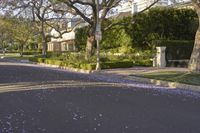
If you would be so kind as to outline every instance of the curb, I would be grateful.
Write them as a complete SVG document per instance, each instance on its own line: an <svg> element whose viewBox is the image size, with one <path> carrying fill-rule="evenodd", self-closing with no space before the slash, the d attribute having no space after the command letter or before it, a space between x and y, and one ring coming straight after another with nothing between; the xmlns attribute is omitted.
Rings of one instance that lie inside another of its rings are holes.
<svg viewBox="0 0 200 133"><path fill-rule="evenodd" d="M60 66L56 65L52 65L43 63L35 63L39 65L48 67L61 69L66 70L73 72L83 73L86 74L90 74L96 72L93 70L88 70L73 68Z"/></svg>
<svg viewBox="0 0 200 133"><path fill-rule="evenodd" d="M158 86L162 86L172 88L186 89L189 90L196 91L200 92L200 86L191 85L187 84L180 83L167 81L152 79L145 78L133 76L128 76L128 79L139 81L141 82L142 81L147 83L151 83Z"/></svg>

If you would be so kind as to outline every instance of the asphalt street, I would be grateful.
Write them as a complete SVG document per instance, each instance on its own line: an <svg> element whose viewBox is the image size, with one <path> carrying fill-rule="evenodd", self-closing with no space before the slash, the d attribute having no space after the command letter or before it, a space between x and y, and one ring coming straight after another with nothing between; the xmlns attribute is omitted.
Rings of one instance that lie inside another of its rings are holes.
<svg viewBox="0 0 200 133"><path fill-rule="evenodd" d="M100 81L89 74L82 74L42 67L35 65L11 63L1 59L0 62L0 133L75 133L200 133L200 95L197 91L189 95L180 93L173 93L147 88L139 88L119 84Z"/></svg>

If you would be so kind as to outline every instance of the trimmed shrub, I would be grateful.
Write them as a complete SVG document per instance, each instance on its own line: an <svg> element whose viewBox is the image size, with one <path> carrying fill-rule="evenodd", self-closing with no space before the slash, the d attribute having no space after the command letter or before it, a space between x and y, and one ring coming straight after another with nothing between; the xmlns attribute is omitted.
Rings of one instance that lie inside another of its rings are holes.
<svg viewBox="0 0 200 133"><path fill-rule="evenodd" d="M47 55L48 58L53 57L58 57L62 55L62 52L55 52L49 51L48 50Z"/></svg>
<svg viewBox="0 0 200 133"><path fill-rule="evenodd" d="M42 52L32 51L26 51L28 52L23 52L23 55L40 55L41 53Z"/></svg>
<svg viewBox="0 0 200 133"><path fill-rule="evenodd" d="M43 58L38 58L38 61L36 62L43 63L45 62L45 59Z"/></svg>
<svg viewBox="0 0 200 133"><path fill-rule="evenodd" d="M87 70L94 70L96 67L96 63L78 63L63 61L51 59L39 58L33 57L35 58L31 57L33 58L29 58L29 60L34 62L43 63L54 65L62 66L66 67L77 68ZM118 68L125 68L132 67L133 65L133 61L118 61L120 62L114 61L116 62L109 62L101 63L102 70L103 69Z"/></svg>
<svg viewBox="0 0 200 133"><path fill-rule="evenodd" d="M29 60L33 62L38 62L38 58L32 57L30 57Z"/></svg>
<svg viewBox="0 0 200 133"><path fill-rule="evenodd" d="M166 48L166 58L167 62L169 60L177 60L190 59L191 54L193 49L194 43L194 41L192 40L158 40L156 41L155 42L156 46L165 46Z"/></svg>
<svg viewBox="0 0 200 133"><path fill-rule="evenodd" d="M192 40L159 40L155 41L156 46L165 46L166 48L166 60L168 68L169 66L174 67L187 67L188 65L188 60L190 59L193 49L194 45L194 41Z"/></svg>
<svg viewBox="0 0 200 133"><path fill-rule="evenodd" d="M147 60L140 60L134 61L134 66L147 66L145 67L152 66L153 65L153 61L149 60L145 59Z"/></svg>
<svg viewBox="0 0 200 133"><path fill-rule="evenodd" d="M133 61L117 61L119 62L115 61L117 62L109 62L101 63L101 68L104 69L119 68L128 68L133 66Z"/></svg>
<svg viewBox="0 0 200 133"><path fill-rule="evenodd" d="M165 47L174 46L183 47L187 46L188 47L192 47L193 49L194 44L194 40L156 40L152 42L157 46L167 46Z"/></svg>
<svg viewBox="0 0 200 133"><path fill-rule="evenodd" d="M45 59L43 58L31 57L28 59L33 62L44 63Z"/></svg>
<svg viewBox="0 0 200 133"><path fill-rule="evenodd" d="M88 70L95 70L96 66L96 64L92 63L88 64L81 64L80 67L81 69Z"/></svg>
<svg viewBox="0 0 200 133"><path fill-rule="evenodd" d="M173 61L169 61L167 62L167 66L174 67L183 67L187 68L188 66L189 60L175 61L177 60Z"/></svg>

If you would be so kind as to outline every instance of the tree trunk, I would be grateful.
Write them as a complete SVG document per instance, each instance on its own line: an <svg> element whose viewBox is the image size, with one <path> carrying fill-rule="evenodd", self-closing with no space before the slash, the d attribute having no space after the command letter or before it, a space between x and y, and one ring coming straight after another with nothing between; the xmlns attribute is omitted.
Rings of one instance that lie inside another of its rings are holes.
<svg viewBox="0 0 200 133"><path fill-rule="evenodd" d="M190 59L189 66L189 70L193 72L200 72L200 27L199 27L196 33L195 42L192 54Z"/></svg>
<svg viewBox="0 0 200 133"><path fill-rule="evenodd" d="M20 43L22 44L19 46L19 53L22 58L23 56L24 48L24 44Z"/></svg>
<svg viewBox="0 0 200 133"><path fill-rule="evenodd" d="M3 48L3 56L5 56L6 50L5 52L5 48Z"/></svg>
<svg viewBox="0 0 200 133"><path fill-rule="evenodd" d="M45 33L42 33L42 56L45 57L47 56L47 42L46 38Z"/></svg>
<svg viewBox="0 0 200 133"><path fill-rule="evenodd" d="M192 54L190 59L189 66L188 66L190 71L193 72L197 73L198 72L199 74L200 70L200 26L199 26L196 33L194 46ZM193 1L194 6L196 10L196 12L198 16L199 20L199 25L200 23L200 6L199 8L198 3L196 3Z"/></svg>
<svg viewBox="0 0 200 133"><path fill-rule="evenodd" d="M86 53L85 58L86 60L90 60L91 56L95 54L94 53L93 49L95 42L95 38L93 34L92 36L88 36L87 40L86 49Z"/></svg>
<svg viewBox="0 0 200 133"><path fill-rule="evenodd" d="M44 23L43 21L42 23L41 31L42 39L42 56L46 58L47 54L47 39L45 34Z"/></svg>
<svg viewBox="0 0 200 133"><path fill-rule="evenodd" d="M24 47L23 49L24 45L21 45L20 52L20 56L23 57L23 53Z"/></svg>
<svg viewBox="0 0 200 133"><path fill-rule="evenodd" d="M42 44L42 56L45 57L47 56L47 45L46 41L43 41Z"/></svg>
<svg viewBox="0 0 200 133"><path fill-rule="evenodd" d="M3 56L5 56L6 51L5 46L3 43Z"/></svg>

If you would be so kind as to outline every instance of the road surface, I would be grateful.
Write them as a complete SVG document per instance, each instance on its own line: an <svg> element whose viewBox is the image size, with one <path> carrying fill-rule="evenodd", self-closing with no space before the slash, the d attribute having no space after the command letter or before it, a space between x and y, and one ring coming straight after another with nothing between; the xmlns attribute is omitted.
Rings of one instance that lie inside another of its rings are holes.
<svg viewBox="0 0 200 133"><path fill-rule="evenodd" d="M190 93L190 95L159 90L148 88L133 87L122 84L111 83L100 81L92 75L86 74L81 74L58 70L32 65L6 62L8 61L1 59L0 62L0 133L83 133L200 133L200 104L199 93Z"/></svg>

